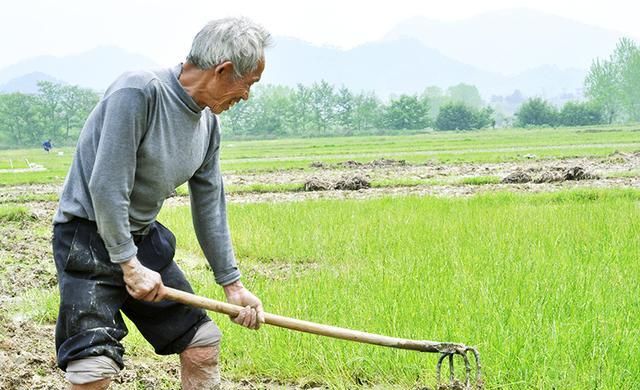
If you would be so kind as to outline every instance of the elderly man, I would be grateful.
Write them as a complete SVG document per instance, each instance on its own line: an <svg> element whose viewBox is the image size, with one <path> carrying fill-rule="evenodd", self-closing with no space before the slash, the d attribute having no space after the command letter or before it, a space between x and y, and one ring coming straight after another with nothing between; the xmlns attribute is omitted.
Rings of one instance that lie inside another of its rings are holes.
<svg viewBox="0 0 640 390"><path fill-rule="evenodd" d="M204 311L163 300L165 285L192 292L188 281L173 260L176 242L173 234L155 219L164 201L181 183L188 182L194 227L198 240L219 284L223 287L228 301L246 307L233 322L256 330L265 319L260 299L243 287L235 260L227 222L223 185L219 169L220 131L217 115L249 97L250 86L259 81L265 65L264 48L270 45L270 33L243 17L211 21L195 37L186 62L170 69L124 74L111 85L86 122L79 139L75 156L63 189L54 222L53 246L61 299L56 331L57 360L73 389L105 389L123 366L123 348L120 342L128 332L120 312L126 314L159 354L180 354L182 385L184 389L208 389L219 387L218 355L221 333Z"/></svg>

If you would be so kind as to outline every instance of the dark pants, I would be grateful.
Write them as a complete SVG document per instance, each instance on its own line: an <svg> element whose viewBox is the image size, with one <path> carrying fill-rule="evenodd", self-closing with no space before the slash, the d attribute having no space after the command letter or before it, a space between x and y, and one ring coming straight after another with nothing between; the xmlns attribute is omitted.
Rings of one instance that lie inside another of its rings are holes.
<svg viewBox="0 0 640 390"><path fill-rule="evenodd" d="M121 312L131 319L146 340L150 342L158 354L180 353L188 346L199 326L209 320L203 310L168 301L154 303L139 301L131 297L126 290L120 265L112 263L94 222L82 219L75 219L70 222L54 225L53 250L57 270L61 302L56 329L56 344L58 364L63 371L71 360L103 355L113 359L122 369L124 349L120 342L128 332L122 317ZM153 222L145 236L137 236L138 258L143 265L159 273L165 285L189 292L193 292L184 275L173 260L175 249L175 237L169 230L158 222Z"/></svg>

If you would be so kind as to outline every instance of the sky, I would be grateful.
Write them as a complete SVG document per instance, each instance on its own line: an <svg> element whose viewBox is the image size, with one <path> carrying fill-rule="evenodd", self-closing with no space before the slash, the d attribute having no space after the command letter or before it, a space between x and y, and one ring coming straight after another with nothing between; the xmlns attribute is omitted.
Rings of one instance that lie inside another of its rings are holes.
<svg viewBox="0 0 640 390"><path fill-rule="evenodd" d="M276 36L290 36L316 44L346 49L381 38L394 26L404 20L418 16L445 21L464 19L481 13L512 8L528 8L619 31L634 37L640 37L640 25L637 21L640 4L631 0L463 0L432 1L420 0L367 1L331 0L313 1L273 0L206 1L202 0L105 0L22 0L18 1L4 0L0 9L0 68L34 56L45 55L60 56L79 53L103 45L111 45L145 55L162 65L171 65L184 58L194 35L209 20L226 16L246 16L263 25Z"/></svg>

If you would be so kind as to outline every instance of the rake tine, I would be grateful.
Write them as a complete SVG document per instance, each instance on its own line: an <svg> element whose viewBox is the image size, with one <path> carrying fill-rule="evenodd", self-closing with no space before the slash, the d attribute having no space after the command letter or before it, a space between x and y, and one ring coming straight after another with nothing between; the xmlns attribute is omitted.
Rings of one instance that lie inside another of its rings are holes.
<svg viewBox="0 0 640 390"><path fill-rule="evenodd" d="M480 355L476 348L470 347L468 347L467 350L471 350L474 355L475 360L476 364L476 382L479 388L482 384L481 375L481 370Z"/></svg>
<svg viewBox="0 0 640 390"><path fill-rule="evenodd" d="M437 382L438 385L440 385L441 381L441 368L443 360L449 355L446 353L441 353L441 354L438 360L436 368Z"/></svg>
<svg viewBox="0 0 640 390"><path fill-rule="evenodd" d="M454 362L454 354L450 354L449 356L449 360L450 380L450 384L453 386L455 383Z"/></svg>
<svg viewBox="0 0 640 390"><path fill-rule="evenodd" d="M465 364L466 371L465 378L465 384L466 388L471 388L470 382L471 372L471 368L469 359L467 355L466 351L462 354Z"/></svg>

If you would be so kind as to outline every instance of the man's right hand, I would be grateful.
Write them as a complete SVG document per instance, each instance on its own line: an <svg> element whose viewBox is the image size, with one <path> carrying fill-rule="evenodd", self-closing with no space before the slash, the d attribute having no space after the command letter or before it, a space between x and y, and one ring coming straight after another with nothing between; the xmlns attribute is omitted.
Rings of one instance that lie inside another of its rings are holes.
<svg viewBox="0 0 640 390"><path fill-rule="evenodd" d="M123 278L128 292L132 297L143 301L158 302L162 300L166 294L160 274L142 265L135 256L124 263L120 263L123 273Z"/></svg>

